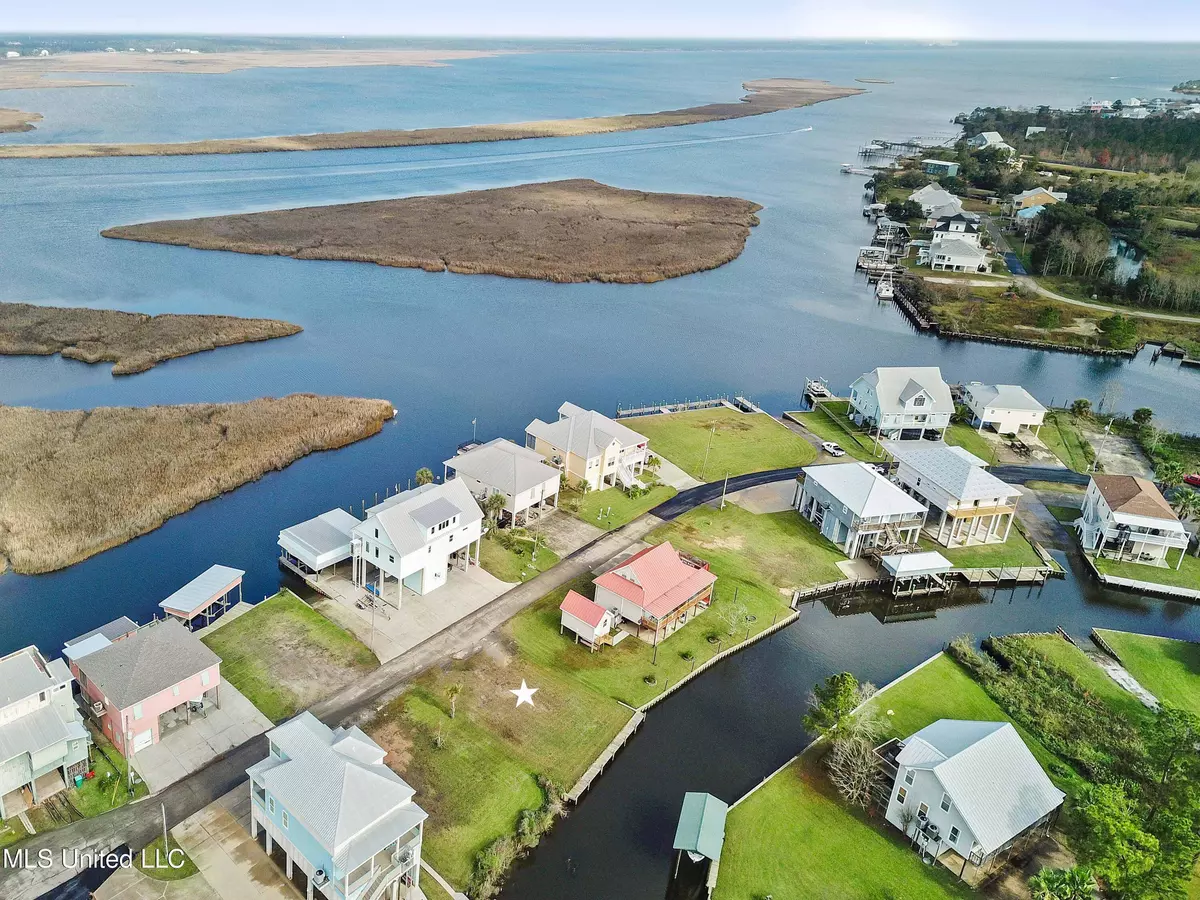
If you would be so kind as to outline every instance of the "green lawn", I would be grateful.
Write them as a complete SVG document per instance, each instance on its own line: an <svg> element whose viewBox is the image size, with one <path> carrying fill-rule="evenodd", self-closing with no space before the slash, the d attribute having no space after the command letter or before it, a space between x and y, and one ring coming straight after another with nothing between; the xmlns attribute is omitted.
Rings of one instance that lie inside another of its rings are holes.
<svg viewBox="0 0 1200 900"><path fill-rule="evenodd" d="M1200 715L1200 643L1175 640L1160 637L1097 629L1103 638L1109 643L1120 657L1125 668L1148 690L1160 699Z"/></svg>
<svg viewBox="0 0 1200 900"><path fill-rule="evenodd" d="M563 507L572 511L574 515L584 521L606 530L616 529L632 521L659 504L675 496L677 491L668 485L656 484L645 494L633 499L617 486L600 491L590 491L584 496L572 490L563 493Z"/></svg>
<svg viewBox="0 0 1200 900"><path fill-rule="evenodd" d="M1092 448L1080 429L1074 416L1062 410L1052 410L1046 417L1039 434L1040 439L1066 466L1077 472L1086 472L1094 458Z"/></svg>
<svg viewBox="0 0 1200 900"><path fill-rule="evenodd" d="M8 820L0 821L0 848L5 848L28 835L19 819L14 816Z"/></svg>
<svg viewBox="0 0 1200 900"><path fill-rule="evenodd" d="M378 660L368 648L347 632L310 607L289 591L284 590L202 638L203 642L222 659L221 676L230 682L273 722L281 722L378 665Z"/></svg>
<svg viewBox="0 0 1200 900"><path fill-rule="evenodd" d="M935 550L940 553L957 568L968 568L1040 566L1044 562L1026 538L1015 525L1010 530L1008 539L1005 543L983 544L949 549L923 536L919 542L922 549Z"/></svg>
<svg viewBox="0 0 1200 900"><path fill-rule="evenodd" d="M808 442L768 415L756 413L743 413L723 407L713 409L642 417L629 424L648 438L653 452L664 457L701 481L714 481L729 475L806 465L816 459L816 451Z"/></svg>
<svg viewBox="0 0 1200 900"><path fill-rule="evenodd" d="M148 794L148 787L141 781L134 785L131 794L128 785L128 765L124 758L99 731L88 724L94 745L90 751L90 766L95 775L94 779L85 779L80 787L69 786L64 796L87 818L98 816ZM49 831L62 826L48 814L44 806L29 811L28 815L33 826L38 832ZM21 824L14 819L5 823L21 830ZM0 846L5 843L4 837L0 835ZM107 751L107 757L100 749ZM109 762L110 756L115 764Z"/></svg>
<svg viewBox="0 0 1200 900"><path fill-rule="evenodd" d="M198 868L172 836L166 845L161 834L134 857L134 866L149 878L159 881L175 881L187 878L198 873Z"/></svg>
<svg viewBox="0 0 1200 900"><path fill-rule="evenodd" d="M1104 558L1092 558L1100 573L1112 576L1149 582L1156 584L1200 590L1200 559L1181 551L1168 551L1167 561L1170 567L1161 567L1126 561L1120 561ZM1180 562L1179 569L1174 568Z"/></svg>
<svg viewBox="0 0 1200 900"><path fill-rule="evenodd" d="M1029 645L1040 655L1069 672L1091 694L1134 722L1150 715L1150 711L1132 694L1120 686L1081 650L1056 634L1024 636L1019 639Z"/></svg>
<svg viewBox="0 0 1200 900"><path fill-rule="evenodd" d="M507 529L509 534L500 539L493 530L484 537L480 551L480 563L486 571L503 581L513 583L525 581L550 568L559 561L559 557L543 543L537 548L536 562L533 558L533 541L527 537L524 529ZM509 542L508 547L502 541Z"/></svg>
<svg viewBox="0 0 1200 900"><path fill-rule="evenodd" d="M420 888L428 900L453 900L453 898L443 890L436 880L430 876L428 872L422 871L420 875ZM458 885L451 885L460 889Z"/></svg>
<svg viewBox="0 0 1200 900"><path fill-rule="evenodd" d="M1078 519L1081 514L1081 510L1079 507L1048 504L1047 508L1057 521L1068 524Z"/></svg>
<svg viewBox="0 0 1200 900"><path fill-rule="evenodd" d="M925 866L896 830L880 819L868 820L865 815L844 805L830 786L820 766L818 744L729 814L715 900L759 900L768 895L779 898L834 897L844 900L877 900L881 898L965 898L977 896L941 866ZM899 683L880 692L872 702L890 726L891 735L906 736L942 717L1002 722L1008 717L952 659L942 656ZM1046 767L1058 759L1026 734L1022 734L1034 755Z"/></svg>
<svg viewBox="0 0 1200 900"><path fill-rule="evenodd" d="M974 429L967 425L959 423L950 425L945 434L945 443L952 445L959 446L983 460L989 465L993 463L996 451L996 447Z"/></svg>
<svg viewBox="0 0 1200 900"><path fill-rule="evenodd" d="M845 418L844 410L845 404L836 401L821 403L814 411L804 412L790 412L786 414L800 423L809 431L824 441L833 441L843 448L850 457L867 462L878 462L886 459L886 452L881 448L876 452L875 442L857 429L851 421Z"/></svg>

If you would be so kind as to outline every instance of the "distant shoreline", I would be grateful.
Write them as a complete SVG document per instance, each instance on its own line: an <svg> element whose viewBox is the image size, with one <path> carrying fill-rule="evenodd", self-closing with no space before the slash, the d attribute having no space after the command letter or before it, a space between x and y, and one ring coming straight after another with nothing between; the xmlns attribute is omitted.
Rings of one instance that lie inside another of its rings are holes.
<svg viewBox="0 0 1200 900"><path fill-rule="evenodd" d="M749 93L739 101L719 102L676 110L601 117L404 130L381 130L205 140L175 143L120 143L0 145L0 158L63 158L196 155L381 148L502 141L549 137L567 137L689 125L745 117L796 108L864 93L865 89L835 86L824 80L793 78L773 78L745 82L742 87Z"/></svg>
<svg viewBox="0 0 1200 900"><path fill-rule="evenodd" d="M39 114L10 108L0 108L0 133L28 132L35 129L35 123L42 121L43 116Z"/></svg>

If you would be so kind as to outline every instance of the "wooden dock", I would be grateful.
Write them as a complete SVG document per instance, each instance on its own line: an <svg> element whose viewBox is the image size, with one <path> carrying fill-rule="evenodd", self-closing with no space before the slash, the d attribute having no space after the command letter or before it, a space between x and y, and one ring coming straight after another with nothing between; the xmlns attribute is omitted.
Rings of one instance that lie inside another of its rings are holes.
<svg viewBox="0 0 1200 900"><path fill-rule="evenodd" d="M734 403L726 396L722 395L714 397L694 400L676 401L649 404L635 407L627 407L617 406L614 418L618 419L713 408L720 407L737 408Z"/></svg>
<svg viewBox="0 0 1200 900"><path fill-rule="evenodd" d="M565 799L574 804L578 803L579 799L590 787L593 782L603 771L617 753L628 741L641 725L645 718L645 714L640 711L635 711L631 718L607 747L566 795Z"/></svg>

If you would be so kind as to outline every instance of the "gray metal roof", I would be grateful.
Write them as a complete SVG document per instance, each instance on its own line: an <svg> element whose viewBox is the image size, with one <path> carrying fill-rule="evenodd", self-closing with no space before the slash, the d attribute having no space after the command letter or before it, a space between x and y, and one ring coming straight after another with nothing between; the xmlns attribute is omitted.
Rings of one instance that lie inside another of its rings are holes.
<svg viewBox="0 0 1200 900"><path fill-rule="evenodd" d="M189 613L205 607L219 597L224 595L240 582L246 571L220 565L213 565L159 603L163 609Z"/></svg>
<svg viewBox="0 0 1200 900"><path fill-rule="evenodd" d="M393 496L382 503L368 509L368 519L354 528L354 533L370 541L385 539L399 554L404 555L423 549L429 541L428 529L456 514L460 516L459 527L483 520L483 514L466 484L456 478L448 482L427 484ZM375 528L381 529L381 537L375 538ZM451 506L454 510L448 515L441 515ZM446 505L440 504L434 505L439 500L446 500Z"/></svg>
<svg viewBox="0 0 1200 900"><path fill-rule="evenodd" d="M963 448L942 443L915 442L885 442L884 446L897 461L912 469L920 478L936 485L960 501L974 501L1019 496L1021 491L986 471L984 461Z"/></svg>
<svg viewBox="0 0 1200 900"><path fill-rule="evenodd" d="M471 477L493 489L505 493L511 497L550 481L558 481L559 470L547 464L542 456L534 451L502 438L495 440L445 461L445 465L455 470L458 474Z"/></svg>
<svg viewBox="0 0 1200 900"><path fill-rule="evenodd" d="M413 520L426 529L432 528L459 515L463 511L445 497L437 497L431 501L412 510L410 514Z"/></svg>
<svg viewBox="0 0 1200 900"><path fill-rule="evenodd" d="M137 623L124 615L99 627L66 642L65 646L69 647L97 635L102 635L110 641L114 641L121 637L134 631L138 628Z"/></svg>
<svg viewBox="0 0 1200 900"><path fill-rule="evenodd" d="M567 451L585 459L595 457L616 440L622 448L649 442L647 438L624 425L594 410L588 410L566 401L559 408L560 419L552 424L536 419L526 427L527 433L544 440L557 449Z"/></svg>
<svg viewBox="0 0 1200 900"><path fill-rule="evenodd" d="M305 562L311 565L310 559L314 561L330 554L344 554L343 559L351 555L351 531L360 521L345 510L338 508L327 512L306 521L280 531L280 542L288 541L296 549L305 551L309 557Z"/></svg>
<svg viewBox="0 0 1200 900"><path fill-rule="evenodd" d="M1045 412L1047 408L1021 386L1004 384L988 385L977 383L971 383L966 386L968 402L976 404L982 409L991 407L999 409Z"/></svg>
<svg viewBox="0 0 1200 900"><path fill-rule="evenodd" d="M271 756L249 768L247 774L277 799L333 857L336 865L348 872L427 818L424 810L411 802L415 791L383 762L386 751L357 728L332 730L307 711L267 733L270 742L281 750L285 758Z"/></svg>
<svg viewBox="0 0 1200 900"><path fill-rule="evenodd" d="M87 738L87 731L80 720L65 720L55 704L49 703L0 727L0 765L25 753L33 754L67 740Z"/></svg>
<svg viewBox="0 0 1200 900"><path fill-rule="evenodd" d="M45 690L62 681L48 672L44 660L36 647L30 646L10 654L0 660L0 709L21 700Z"/></svg>
<svg viewBox="0 0 1200 900"><path fill-rule="evenodd" d="M925 413L954 413L954 404L949 388L941 377L940 367L884 367L880 366L860 378L874 388L880 410L887 414L905 413L904 403L901 399L902 392L913 391L910 382L928 393L932 400L932 406L920 410Z"/></svg>
<svg viewBox="0 0 1200 900"><path fill-rule="evenodd" d="M809 466L802 468L806 478L819 485L857 516L867 519L892 515L918 515L927 511L925 506L875 471L873 467L861 462L849 462Z"/></svg>
<svg viewBox="0 0 1200 900"><path fill-rule="evenodd" d="M177 620L168 618L139 628L134 634L88 654L76 662L80 669L118 709L125 709L219 663L221 659Z"/></svg>
<svg viewBox="0 0 1200 900"><path fill-rule="evenodd" d="M912 735L897 756L897 762L905 767L928 770L933 773L986 854L995 851L1061 805L1065 795L1052 784L1011 723L941 719Z"/></svg>

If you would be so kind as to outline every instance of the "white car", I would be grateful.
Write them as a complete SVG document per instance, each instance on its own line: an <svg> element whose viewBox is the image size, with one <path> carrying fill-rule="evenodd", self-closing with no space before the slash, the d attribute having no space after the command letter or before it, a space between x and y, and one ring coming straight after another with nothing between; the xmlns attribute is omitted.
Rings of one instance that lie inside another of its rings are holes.
<svg viewBox="0 0 1200 900"><path fill-rule="evenodd" d="M846 451L836 443L831 441L822 443L821 448L824 452L832 456L837 457L844 456Z"/></svg>

